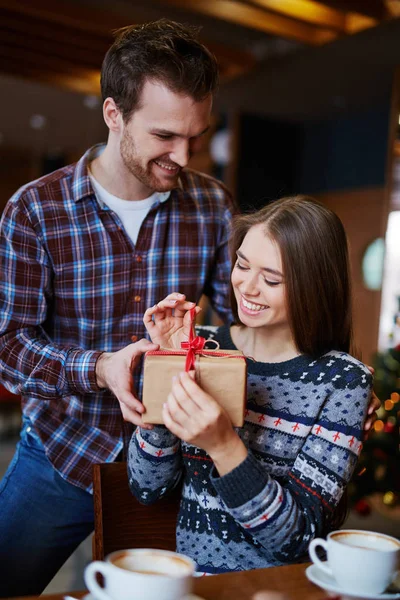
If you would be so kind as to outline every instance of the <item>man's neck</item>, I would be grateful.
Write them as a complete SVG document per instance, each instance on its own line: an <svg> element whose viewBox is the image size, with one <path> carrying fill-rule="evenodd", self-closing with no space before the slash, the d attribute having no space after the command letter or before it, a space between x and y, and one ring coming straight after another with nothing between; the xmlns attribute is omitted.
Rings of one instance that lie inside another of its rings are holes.
<svg viewBox="0 0 400 600"><path fill-rule="evenodd" d="M148 198L155 191L140 183L135 176L131 174L122 161L119 154L112 150L108 144L107 144L103 152L90 163L90 169L91 173L101 186L111 194L121 199L134 201L141 200Z"/></svg>

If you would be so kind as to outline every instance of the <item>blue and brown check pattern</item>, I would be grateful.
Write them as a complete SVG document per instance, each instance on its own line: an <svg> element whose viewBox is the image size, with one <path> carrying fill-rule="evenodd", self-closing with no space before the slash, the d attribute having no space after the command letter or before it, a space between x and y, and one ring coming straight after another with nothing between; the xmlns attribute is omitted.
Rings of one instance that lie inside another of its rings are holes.
<svg viewBox="0 0 400 600"><path fill-rule="evenodd" d="M203 292L209 296L214 307L225 320L230 318L228 292L230 265L227 247L233 205L226 189L216 180L190 170L183 170L179 187L172 191L167 201L155 203L142 225L136 246L132 244L115 213L98 203L88 177L88 164L96 149L90 149L77 164L68 166L23 187L11 198L2 216L0 227L0 381L11 391L21 394L24 414L29 417L42 440L49 459L64 478L86 490L92 490L91 463L115 460L123 447L122 419L118 402L112 394L97 387L95 377L95 363L101 351L115 351L130 343L133 335L139 339L145 335L142 319L145 309L175 290L184 293L190 300L198 300ZM136 374L135 385L140 392L140 377ZM126 437L130 436L130 428L124 428Z"/></svg>

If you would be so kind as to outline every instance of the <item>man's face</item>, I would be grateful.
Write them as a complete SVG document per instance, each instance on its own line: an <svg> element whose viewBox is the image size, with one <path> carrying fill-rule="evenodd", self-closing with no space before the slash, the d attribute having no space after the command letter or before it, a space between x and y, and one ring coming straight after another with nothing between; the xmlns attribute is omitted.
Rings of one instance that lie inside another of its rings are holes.
<svg viewBox="0 0 400 600"><path fill-rule="evenodd" d="M200 148L202 135L208 130L212 103L211 95L201 102L196 102L190 97L173 92L160 82L146 81L142 92L140 106L132 115L129 121L123 125L120 147L122 161L131 174L142 184L144 191L150 194L155 191L164 192L176 187L181 169L186 166L190 158Z"/></svg>

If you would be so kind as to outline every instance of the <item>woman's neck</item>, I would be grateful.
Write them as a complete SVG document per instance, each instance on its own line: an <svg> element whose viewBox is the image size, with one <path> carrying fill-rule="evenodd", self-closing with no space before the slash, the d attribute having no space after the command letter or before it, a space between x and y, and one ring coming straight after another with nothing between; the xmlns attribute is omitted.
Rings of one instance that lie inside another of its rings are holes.
<svg viewBox="0 0 400 600"><path fill-rule="evenodd" d="M258 362L266 362L275 363L287 361L300 355L300 353L296 347L291 333L289 329L260 327L261 328L251 328L240 325L233 325L230 330L231 336L235 346L247 356L252 358Z"/></svg>

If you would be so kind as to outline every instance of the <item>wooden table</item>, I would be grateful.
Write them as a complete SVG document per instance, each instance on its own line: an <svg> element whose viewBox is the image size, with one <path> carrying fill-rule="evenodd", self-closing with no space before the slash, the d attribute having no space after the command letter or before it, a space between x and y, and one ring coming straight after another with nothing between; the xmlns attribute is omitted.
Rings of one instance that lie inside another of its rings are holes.
<svg viewBox="0 0 400 600"><path fill-rule="evenodd" d="M304 572L309 564L298 564L287 566L228 573L220 575L195 579L193 592L206 600L250 600L257 591L277 591L285 593L290 600L321 600L326 597L326 593L308 580Z"/></svg>
<svg viewBox="0 0 400 600"><path fill-rule="evenodd" d="M305 570L308 564L297 564L287 566L228 573L214 576L195 578L193 592L205 600L250 600L255 593L263 590L285 592L290 600L321 600L326 598L326 593L306 579ZM41 596L41 600L63 600L63 594ZM88 592L72 592L71 595L79 599ZM33 597L26 597L12 600L33 600Z"/></svg>

